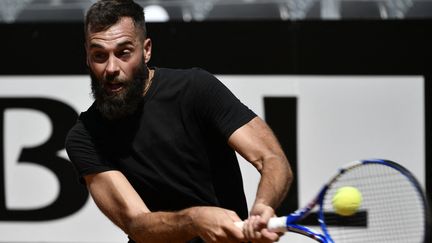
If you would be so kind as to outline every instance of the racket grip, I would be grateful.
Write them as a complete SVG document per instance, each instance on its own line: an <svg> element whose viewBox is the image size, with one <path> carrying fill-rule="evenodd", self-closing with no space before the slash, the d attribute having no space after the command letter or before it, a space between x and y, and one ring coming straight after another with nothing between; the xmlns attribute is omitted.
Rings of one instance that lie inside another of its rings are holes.
<svg viewBox="0 0 432 243"><path fill-rule="evenodd" d="M283 217L278 217L270 218L270 219L267 225L267 229L268 229L273 232L286 232L287 230L286 226L287 227L286 223L287 221L287 217L285 216ZM233 223L239 228L242 229L244 224L244 222L242 221L238 221L236 222Z"/></svg>

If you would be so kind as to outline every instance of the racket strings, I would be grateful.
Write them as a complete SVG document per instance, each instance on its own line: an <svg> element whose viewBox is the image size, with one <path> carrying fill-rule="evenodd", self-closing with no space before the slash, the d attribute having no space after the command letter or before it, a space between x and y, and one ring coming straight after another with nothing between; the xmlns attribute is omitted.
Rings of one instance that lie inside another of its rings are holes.
<svg viewBox="0 0 432 243"><path fill-rule="evenodd" d="M407 177L391 167L374 164L369 164L358 166L348 170L342 174L330 185L323 202L323 209L325 213L324 220L327 225L328 232L336 243L351 242L423 242L425 222L424 215L424 202L422 197L417 189ZM336 214L333 208L332 199L337 189L344 186L352 186L358 189L362 195L362 200L361 205L356 214L344 217ZM345 226L340 224L342 218L344 222L350 222L349 225L361 225L359 226ZM366 217L357 217L355 216L365 212Z"/></svg>

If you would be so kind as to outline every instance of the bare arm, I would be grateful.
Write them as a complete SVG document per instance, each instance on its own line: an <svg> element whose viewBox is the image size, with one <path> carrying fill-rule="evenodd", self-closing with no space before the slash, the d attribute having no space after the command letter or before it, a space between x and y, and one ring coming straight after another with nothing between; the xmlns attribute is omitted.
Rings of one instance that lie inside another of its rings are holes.
<svg viewBox="0 0 432 243"><path fill-rule="evenodd" d="M241 155L247 160L254 165L256 169L260 172L261 176L257 192L255 203L262 203L270 206L274 208L278 207L288 192L292 179L292 172L288 161L279 143L271 130L262 119L256 117L233 133L229 139L229 144Z"/></svg>
<svg viewBox="0 0 432 243"><path fill-rule="evenodd" d="M256 195L255 201L251 211L251 215L260 215L259 223L263 228L267 223L269 218L273 216L275 207L278 207L287 194L292 181L292 172L288 161L279 143L271 130L263 120L258 117L256 117L233 133L228 140L229 144L243 157L251 163L260 172L261 176ZM249 237L252 233L252 228L250 228Z"/></svg>
<svg viewBox="0 0 432 243"><path fill-rule="evenodd" d="M162 242L185 242L195 237L200 237L206 240L206 242L234 242L243 238L242 232L236 228L232 222L240 220L234 212L214 207L194 207L176 212L150 212L144 202L121 172L117 171L109 171L87 176L85 178L88 188L95 202L102 212L114 223L133 239L138 243L149 242L155 243Z"/></svg>

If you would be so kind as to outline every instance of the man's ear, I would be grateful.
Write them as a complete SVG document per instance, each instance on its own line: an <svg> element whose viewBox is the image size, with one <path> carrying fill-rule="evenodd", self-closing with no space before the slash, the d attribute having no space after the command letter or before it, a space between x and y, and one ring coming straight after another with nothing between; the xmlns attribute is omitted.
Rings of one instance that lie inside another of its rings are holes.
<svg viewBox="0 0 432 243"><path fill-rule="evenodd" d="M152 52L152 42L150 38L149 38L145 39L145 40L143 44L143 50L144 60L146 64L150 61Z"/></svg>

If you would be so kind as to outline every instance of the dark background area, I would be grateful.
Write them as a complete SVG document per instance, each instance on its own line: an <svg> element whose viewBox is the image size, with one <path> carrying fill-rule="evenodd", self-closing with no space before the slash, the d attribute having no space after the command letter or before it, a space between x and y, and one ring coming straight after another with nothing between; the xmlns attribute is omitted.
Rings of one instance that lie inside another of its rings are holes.
<svg viewBox="0 0 432 243"><path fill-rule="evenodd" d="M152 65L168 67L184 67L199 66L217 74L371 74L416 74L427 75L431 73L432 48L432 20L340 20L338 21L264 21L180 22L152 23L148 24L149 37L153 40L153 50ZM2 55L0 74L86 74L83 28L82 23L18 23L16 24L0 24Z"/></svg>

